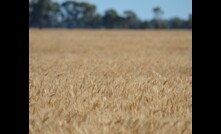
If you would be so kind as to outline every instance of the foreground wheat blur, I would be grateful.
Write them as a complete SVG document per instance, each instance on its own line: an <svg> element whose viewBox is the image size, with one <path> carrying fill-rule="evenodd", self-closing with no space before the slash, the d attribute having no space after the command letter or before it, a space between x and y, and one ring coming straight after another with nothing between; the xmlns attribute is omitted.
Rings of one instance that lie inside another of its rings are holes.
<svg viewBox="0 0 221 134"><path fill-rule="evenodd" d="M120 31L114 30L110 31L100 30L95 31L83 30L30 30L29 44L30 60L29 66L30 70L29 83L29 133L32 134L182 134L192 134L192 31Z"/></svg>

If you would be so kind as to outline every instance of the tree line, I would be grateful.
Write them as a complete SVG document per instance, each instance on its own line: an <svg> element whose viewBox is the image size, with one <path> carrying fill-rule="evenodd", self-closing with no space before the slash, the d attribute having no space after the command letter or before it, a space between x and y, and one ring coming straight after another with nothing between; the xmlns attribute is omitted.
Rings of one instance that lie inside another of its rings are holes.
<svg viewBox="0 0 221 134"><path fill-rule="evenodd" d="M118 14L116 10L112 9L106 10L103 16L96 12L96 6L87 2L67 1L60 4L56 2L49 0L29 0L29 27L36 28L94 28L105 28L134 29L146 29L150 28L155 29L192 29L192 14L190 14L188 19L186 20L177 17L167 20L162 18L163 14L164 13L160 7L153 8L153 12L154 16L152 20L143 20L145 21L140 20L136 13L130 10L124 12L122 16Z"/></svg>

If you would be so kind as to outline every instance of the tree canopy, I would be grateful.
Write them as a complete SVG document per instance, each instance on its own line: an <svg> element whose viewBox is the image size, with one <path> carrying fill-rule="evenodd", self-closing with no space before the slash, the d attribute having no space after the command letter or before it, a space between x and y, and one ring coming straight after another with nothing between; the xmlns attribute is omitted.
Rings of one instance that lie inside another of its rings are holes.
<svg viewBox="0 0 221 134"><path fill-rule="evenodd" d="M113 9L107 9L103 16L97 13L97 9L96 6L87 2L80 2L71 0L62 2L64 3L59 4L50 0L29 0L29 27L44 28L65 28L63 27L70 28L111 28L134 29L142 29L153 28L157 29L168 28L181 28L192 29L192 14L190 14L188 20L184 20L177 17L167 20L163 19L163 14L164 14L163 10L159 7L153 7L153 13L154 15L152 20L143 20L145 21L140 20L136 13L130 10L124 11L123 16L119 15L117 11Z"/></svg>

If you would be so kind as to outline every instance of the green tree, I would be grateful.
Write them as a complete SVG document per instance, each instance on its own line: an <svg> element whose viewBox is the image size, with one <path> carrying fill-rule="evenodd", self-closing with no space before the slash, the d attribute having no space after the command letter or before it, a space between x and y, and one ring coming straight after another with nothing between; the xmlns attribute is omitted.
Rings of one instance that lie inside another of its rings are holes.
<svg viewBox="0 0 221 134"><path fill-rule="evenodd" d="M62 4L62 12L63 10L62 15L65 22L65 25L70 28L75 27L77 25L78 21L77 16L78 18L79 12L79 10L77 10L78 6L78 3L74 1L67 1L63 3Z"/></svg>
<svg viewBox="0 0 221 134"><path fill-rule="evenodd" d="M106 11L104 16L103 17L103 25L107 28L113 28L117 26L115 25L119 22L116 22L119 20L119 16L117 12L113 9L110 9Z"/></svg>
<svg viewBox="0 0 221 134"><path fill-rule="evenodd" d="M154 9L153 7L154 16L156 20L161 20L162 18L162 16L164 13L160 7L155 7Z"/></svg>
<svg viewBox="0 0 221 134"><path fill-rule="evenodd" d="M127 28L138 28L139 27L140 21L137 16L133 11L125 11L124 13L126 17L125 20L126 20L125 24L126 23Z"/></svg>
<svg viewBox="0 0 221 134"><path fill-rule="evenodd" d="M160 7L157 7L153 8L154 17L153 21L154 25L154 28L158 29L163 27L162 15L164 14L164 13Z"/></svg>
<svg viewBox="0 0 221 134"><path fill-rule="evenodd" d="M173 18L170 20L172 24L171 28L180 29L178 28L183 28L184 23L183 25L183 23L184 21L177 17L176 17L174 18Z"/></svg>
<svg viewBox="0 0 221 134"><path fill-rule="evenodd" d="M77 18L80 20L81 24L80 23L81 27L91 27L91 26L93 22L94 21L99 19L99 16L96 15L96 6L94 5L88 4L90 3L82 2L83 3L79 3L79 8L80 18Z"/></svg>
<svg viewBox="0 0 221 134"><path fill-rule="evenodd" d="M92 19L92 21L91 19L89 23L90 27L94 28L98 28L102 27L102 16L98 14L96 14Z"/></svg>
<svg viewBox="0 0 221 134"><path fill-rule="evenodd" d="M142 29L146 29L150 27L149 22L148 21L144 21L140 23L140 28Z"/></svg>
<svg viewBox="0 0 221 134"><path fill-rule="evenodd" d="M90 4L85 2L83 2L67 1L63 3L62 6L64 10L63 15L66 22L69 28L70 27L90 27L92 21L97 20L94 17L98 18L98 16L96 16L96 6Z"/></svg>
<svg viewBox="0 0 221 134"><path fill-rule="evenodd" d="M63 17L62 16L60 9L60 5L57 3L51 3L50 10L48 13L49 17L48 27L59 27L59 18Z"/></svg>
<svg viewBox="0 0 221 134"><path fill-rule="evenodd" d="M37 26L41 29L42 27L46 26L49 20L49 13L52 7L52 3L51 0L31 0L29 3L29 16L31 20L28 20L33 24Z"/></svg>
<svg viewBox="0 0 221 134"><path fill-rule="evenodd" d="M192 14L189 15L188 24L188 28L191 28L192 30Z"/></svg>

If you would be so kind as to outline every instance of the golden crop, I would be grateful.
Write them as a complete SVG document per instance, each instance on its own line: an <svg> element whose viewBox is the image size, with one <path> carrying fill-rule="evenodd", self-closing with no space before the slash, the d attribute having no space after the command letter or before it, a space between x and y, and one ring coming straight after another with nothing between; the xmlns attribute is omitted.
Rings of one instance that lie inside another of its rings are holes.
<svg viewBox="0 0 221 134"><path fill-rule="evenodd" d="M29 66L30 70L29 79L29 133L32 134L192 134L192 31L166 31L112 30L40 30L30 29L29 38Z"/></svg>

